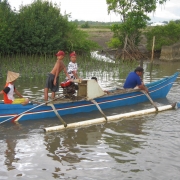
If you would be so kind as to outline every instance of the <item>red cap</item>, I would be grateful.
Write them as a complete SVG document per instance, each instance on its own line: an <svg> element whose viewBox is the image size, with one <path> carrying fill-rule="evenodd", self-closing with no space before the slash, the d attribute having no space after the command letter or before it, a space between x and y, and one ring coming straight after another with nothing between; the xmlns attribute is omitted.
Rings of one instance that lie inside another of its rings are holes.
<svg viewBox="0 0 180 180"><path fill-rule="evenodd" d="M75 56L76 56L76 54L74 50L70 55L70 57Z"/></svg>
<svg viewBox="0 0 180 180"><path fill-rule="evenodd" d="M59 52L55 55L58 56L62 56L60 55L65 56L65 53L62 51L57 51Z"/></svg>

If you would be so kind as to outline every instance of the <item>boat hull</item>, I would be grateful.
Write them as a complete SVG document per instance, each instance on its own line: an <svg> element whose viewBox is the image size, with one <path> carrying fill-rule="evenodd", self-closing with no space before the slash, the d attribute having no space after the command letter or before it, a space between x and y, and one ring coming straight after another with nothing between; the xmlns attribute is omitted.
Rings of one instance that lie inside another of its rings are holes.
<svg viewBox="0 0 180 180"><path fill-rule="evenodd" d="M30 111L23 114L19 118L20 121L27 120L33 120L45 118L52 118L56 116L51 106L47 106L45 105L35 108L38 104L30 104L25 106L12 104L11 105L5 104L0 104L0 122L2 122L7 119L11 117L17 117L17 115L29 110L29 109L34 108L34 109ZM122 94L111 95L100 97L95 99L101 108L102 109L125 106L141 103L147 101L148 101L148 99L142 92L138 91L136 92L129 92ZM67 102L63 103L55 104L54 105L58 112L61 116L69 114L72 114L86 112L90 112L98 109L97 108L91 101L80 100L80 101ZM153 100L160 98L165 98L170 90L179 73L175 73L175 74L169 77L150 83L146 85L148 87L150 95ZM10 119L11 120L14 118Z"/></svg>

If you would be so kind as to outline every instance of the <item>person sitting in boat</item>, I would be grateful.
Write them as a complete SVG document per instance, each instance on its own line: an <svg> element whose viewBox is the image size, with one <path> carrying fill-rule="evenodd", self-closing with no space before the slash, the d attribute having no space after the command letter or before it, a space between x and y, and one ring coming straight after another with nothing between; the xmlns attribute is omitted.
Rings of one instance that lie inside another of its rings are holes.
<svg viewBox="0 0 180 180"><path fill-rule="evenodd" d="M78 74L77 72L78 68L76 61L76 54L74 50L71 54L70 52L70 61L68 65L68 69L67 72L69 76L69 79L67 76L64 83L63 81L60 85L63 89L63 94L66 96L64 97L70 98L74 98L74 94L76 93L76 90L78 90L78 85L74 83L75 78L76 79L79 79Z"/></svg>
<svg viewBox="0 0 180 180"><path fill-rule="evenodd" d="M135 72L130 72L127 77L126 79L123 87L125 88L123 89L130 89L128 88L136 89L140 89L146 91L148 94L148 90L147 88L144 84L141 79L142 74L143 76L144 70L142 67L138 67L133 71Z"/></svg>
<svg viewBox="0 0 180 180"><path fill-rule="evenodd" d="M66 77L66 81L72 81L71 82L71 87L73 87L74 85L75 90L78 90L78 85L73 82L73 80L78 79L79 79L78 72L77 74L78 68L78 66L76 60L77 60L76 56L77 56L74 50L69 56L70 56L70 61L68 65L68 69L67 71L70 77L70 80Z"/></svg>
<svg viewBox="0 0 180 180"><path fill-rule="evenodd" d="M78 68L78 66L76 60L76 56L77 56L74 50L70 55L70 61L68 65L68 70L67 71L69 75L71 80L78 79L79 79L78 72L77 74ZM67 76L66 79L67 80L68 80Z"/></svg>
<svg viewBox="0 0 180 180"><path fill-rule="evenodd" d="M16 89L14 84L16 79L19 77L19 73L11 72L13 71L8 71L7 76L6 84L3 90L1 91L0 92L4 97L4 103L7 104L20 104L25 105L29 103L29 102L28 98L23 98L23 96L19 93L17 89ZM21 98L14 98L14 93L20 97Z"/></svg>

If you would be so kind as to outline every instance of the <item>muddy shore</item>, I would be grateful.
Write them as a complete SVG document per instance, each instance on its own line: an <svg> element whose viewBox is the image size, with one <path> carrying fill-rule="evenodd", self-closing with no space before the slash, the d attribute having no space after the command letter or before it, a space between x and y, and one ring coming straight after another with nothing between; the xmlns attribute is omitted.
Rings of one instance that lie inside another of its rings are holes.
<svg viewBox="0 0 180 180"><path fill-rule="evenodd" d="M107 43L110 41L113 36L113 32L110 31L110 29L87 29L89 30L85 30L89 35L89 39L95 42L101 47L96 50L100 53L98 54L100 54L113 57L112 56L116 57L117 53L117 49L115 49L109 48ZM142 54L148 58L145 59L150 60L151 58L151 52L149 52L146 48L147 41L146 40L145 36L142 35L141 40L141 41L138 47ZM154 52L154 59L159 59L160 55L160 52Z"/></svg>

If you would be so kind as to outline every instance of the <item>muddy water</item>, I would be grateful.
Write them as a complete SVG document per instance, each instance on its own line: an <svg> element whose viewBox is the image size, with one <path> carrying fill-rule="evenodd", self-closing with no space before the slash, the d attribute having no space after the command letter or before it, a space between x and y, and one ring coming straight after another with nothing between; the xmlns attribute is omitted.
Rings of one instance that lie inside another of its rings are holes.
<svg viewBox="0 0 180 180"><path fill-rule="evenodd" d="M62 132L43 133L43 128L49 126L59 125L60 123L56 118L52 119L46 119L35 121L29 121L18 124L5 123L0 126L0 179L8 179L12 180L17 179L35 179L39 180L60 179L97 180L139 179L154 180L176 180L180 178L180 109L175 110L170 110L165 112L120 120L112 123L97 125L79 129L70 130ZM145 82L149 82L155 80L171 75L180 70L180 63L159 63L154 65L152 73L149 64L145 64L146 73L144 74ZM18 79L18 89L29 98L36 96L42 96L43 84L41 80L34 80L30 86L29 80ZM157 105L169 104L176 101L180 101L180 76L178 78L166 99L160 99L156 101ZM142 109L151 108L151 104L147 102L134 106L125 107L110 109L105 112L108 116L120 113L138 110ZM64 116L64 121L71 122L100 117L100 113L94 111L93 113ZM125 77L113 78L109 76L109 79L99 78L99 81L104 88L108 89L112 86L122 86ZM4 79L0 79L0 84L4 83Z"/></svg>

